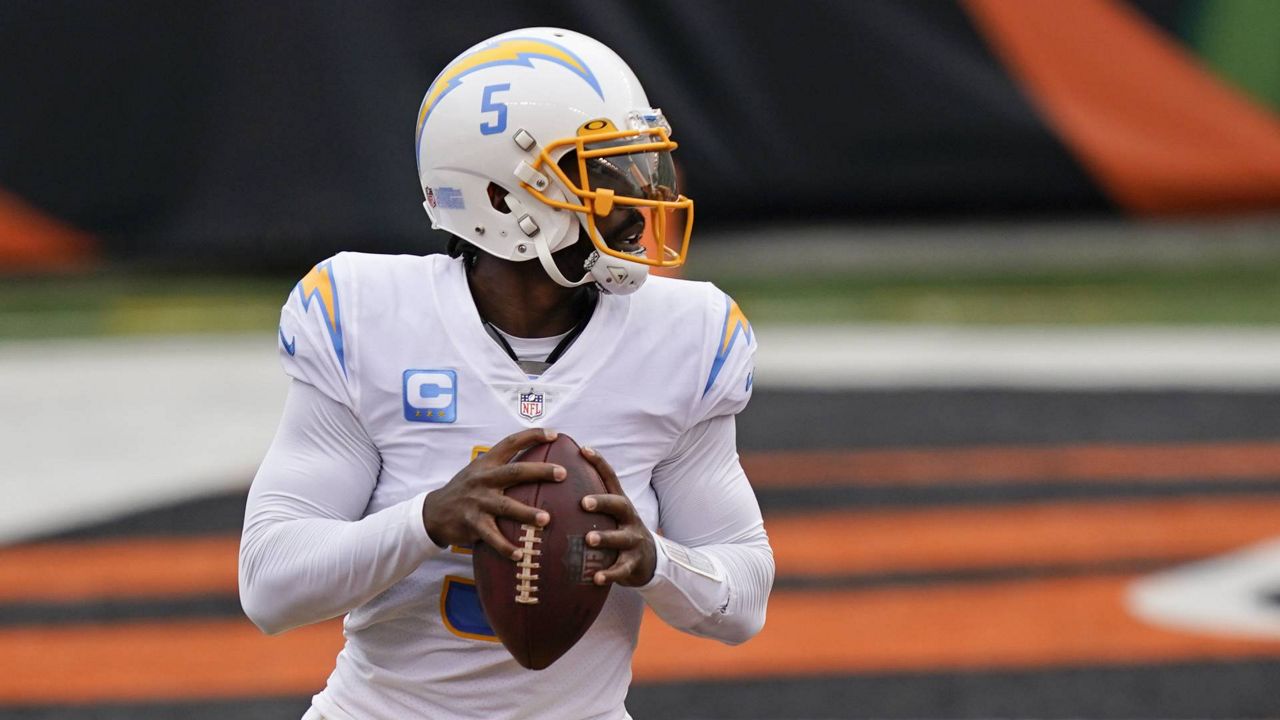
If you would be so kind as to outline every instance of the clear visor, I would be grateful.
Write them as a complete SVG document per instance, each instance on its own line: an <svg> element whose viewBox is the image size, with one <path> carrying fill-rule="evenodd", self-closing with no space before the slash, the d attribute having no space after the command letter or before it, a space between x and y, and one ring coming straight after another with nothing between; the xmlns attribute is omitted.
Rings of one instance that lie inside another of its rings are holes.
<svg viewBox="0 0 1280 720"><path fill-rule="evenodd" d="M610 188L616 196L661 201L676 201L679 196L676 170L670 151L632 152L625 149L635 144L630 138L584 144L587 175L591 188ZM620 151L626 154L595 154Z"/></svg>
<svg viewBox="0 0 1280 720"><path fill-rule="evenodd" d="M581 206L559 203L526 186L539 199L551 205L581 212L592 241L601 252L659 267L676 267L683 263L691 230L693 202L680 194L679 176L670 153L677 145L668 139L665 128L653 127L630 131L601 133L559 142L547 147L569 144L573 146L557 165L551 165L561 182L582 202ZM545 151L540 165L550 165Z"/></svg>

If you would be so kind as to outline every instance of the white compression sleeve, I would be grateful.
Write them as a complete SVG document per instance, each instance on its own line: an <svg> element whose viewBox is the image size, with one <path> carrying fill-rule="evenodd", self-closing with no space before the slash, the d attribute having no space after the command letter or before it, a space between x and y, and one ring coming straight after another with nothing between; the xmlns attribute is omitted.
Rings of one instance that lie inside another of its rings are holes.
<svg viewBox="0 0 1280 720"><path fill-rule="evenodd" d="M242 605L249 618L264 631L272 634L346 613L402 579L440 549L428 538L421 515L425 493L366 517L364 512L377 481L381 462L377 449L352 411L307 383L292 381L281 424L250 489L239 556L239 586Z"/></svg>
<svg viewBox="0 0 1280 720"><path fill-rule="evenodd" d="M679 441L672 456L655 467L652 482L659 498L661 537L654 537L659 551L654 579L639 590L647 602L664 621L680 630L731 644L744 642L762 629L774 576L774 560L755 495L737 458L735 419L730 415L709 419L691 428Z"/></svg>

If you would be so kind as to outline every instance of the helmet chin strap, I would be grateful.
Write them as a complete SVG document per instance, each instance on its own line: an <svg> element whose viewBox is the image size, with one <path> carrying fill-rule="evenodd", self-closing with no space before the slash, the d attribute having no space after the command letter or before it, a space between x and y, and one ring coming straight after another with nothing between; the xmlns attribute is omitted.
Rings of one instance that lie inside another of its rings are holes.
<svg viewBox="0 0 1280 720"><path fill-rule="evenodd" d="M559 285L570 288L579 286L595 281L590 273L585 273L581 279L575 282L565 278L555 262L544 235L539 234L530 239L534 246L541 265L550 278Z"/></svg>
<svg viewBox="0 0 1280 720"><path fill-rule="evenodd" d="M534 246L540 262L544 270L553 281L564 287L576 287L592 282L597 283L603 292L619 295L631 294L640 288L648 277L648 266L642 263L619 259L612 256L603 255L594 249L584 264L585 273L579 281L571 281L565 278L556 263L544 235L539 234L529 239Z"/></svg>

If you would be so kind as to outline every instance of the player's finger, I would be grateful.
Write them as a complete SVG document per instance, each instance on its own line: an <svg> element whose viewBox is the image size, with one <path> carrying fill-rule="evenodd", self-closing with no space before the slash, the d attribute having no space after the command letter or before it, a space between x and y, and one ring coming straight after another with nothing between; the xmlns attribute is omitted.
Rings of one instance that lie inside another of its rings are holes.
<svg viewBox="0 0 1280 720"><path fill-rule="evenodd" d="M550 463L532 462L516 462L506 464L484 471L481 479L485 485L499 489L522 483L533 482L562 481L566 476L566 469L562 466Z"/></svg>
<svg viewBox="0 0 1280 720"><path fill-rule="evenodd" d="M593 448L583 447L580 452L592 465L601 476L608 491L613 494L625 496L625 493L613 469L600 453Z"/></svg>
<svg viewBox="0 0 1280 720"><path fill-rule="evenodd" d="M514 433L504 438L492 447L483 457L499 463L507 463L518 453L541 443L554 441L558 435L555 431L541 428L533 428Z"/></svg>
<svg viewBox="0 0 1280 720"><path fill-rule="evenodd" d="M617 494L598 494L585 496L582 501L582 508L590 512L598 512L611 515L622 524L630 523L638 518L633 505L626 496Z"/></svg>
<svg viewBox="0 0 1280 720"><path fill-rule="evenodd" d="M613 530L609 531L592 531L587 534L586 541L589 546L594 547L624 550L630 549L640 544L641 539L636 533L626 530Z"/></svg>
<svg viewBox="0 0 1280 720"><path fill-rule="evenodd" d="M624 556L620 555L618 561L608 568L595 573L593 580L598 585L604 585L611 582L618 582L626 579L633 573L635 566L635 560L628 556Z"/></svg>
<svg viewBox="0 0 1280 720"><path fill-rule="evenodd" d="M500 554L513 560L519 560L520 549L503 536L492 517L487 517L476 524L475 529L481 541L488 545Z"/></svg>
<svg viewBox="0 0 1280 720"><path fill-rule="evenodd" d="M524 524L529 524L541 527L549 523L550 519L549 513L520 502L506 495L496 495L482 499L480 503L481 508L486 512L496 517L508 518Z"/></svg>

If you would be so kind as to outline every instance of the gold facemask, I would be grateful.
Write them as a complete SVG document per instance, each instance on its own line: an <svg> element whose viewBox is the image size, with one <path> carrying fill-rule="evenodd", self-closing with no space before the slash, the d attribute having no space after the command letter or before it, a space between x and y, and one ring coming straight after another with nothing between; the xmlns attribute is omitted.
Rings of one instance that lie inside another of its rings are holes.
<svg viewBox="0 0 1280 720"><path fill-rule="evenodd" d="M577 137L563 139L544 145L533 168L545 174L549 171L579 200L579 204L554 199L526 183L521 186L543 203L553 207L582 213L592 243L603 254L660 268L673 268L684 264L692 228L694 201L678 193L678 178L670 153L679 146L670 139L665 125L620 131L608 120L593 120L580 127ZM576 184L551 157L567 145L575 155L581 185ZM644 247L644 253L626 246L631 244ZM610 246L609 241L623 245L622 251Z"/></svg>

